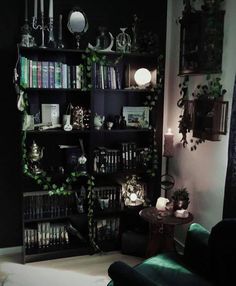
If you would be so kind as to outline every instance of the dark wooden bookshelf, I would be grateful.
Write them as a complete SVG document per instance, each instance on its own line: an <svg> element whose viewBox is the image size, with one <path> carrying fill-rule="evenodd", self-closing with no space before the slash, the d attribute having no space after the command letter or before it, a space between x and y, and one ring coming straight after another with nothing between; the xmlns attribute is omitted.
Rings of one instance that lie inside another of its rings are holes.
<svg viewBox="0 0 236 286"><path fill-rule="evenodd" d="M79 146L79 139L83 140L87 162L87 173L95 177L95 188L107 188L107 196L110 201L115 200L112 193L116 187L119 195L119 207L113 208L98 209L94 208L94 222L101 220L107 221L104 227L110 228L114 220L117 229L112 229L110 235L103 240L97 242L102 251L119 250L121 242L123 217L127 214L122 208L121 189L121 182L125 181L126 177L134 174L141 177L147 187L147 198L153 203L159 195L160 189L162 143L163 103L163 94L158 95L158 103L149 114L149 124L154 128L114 128L107 130L105 123L101 130L96 130L94 124L95 113L105 117L107 121L114 121L115 116L123 116L122 110L124 106L145 106L144 102L147 95L156 93L153 89L142 89L129 87L126 78L131 69L139 68L143 66L152 69L157 69L158 54L132 53L123 54L118 52L97 52L100 54L105 55L110 63L120 57L119 65L115 71L116 83L121 88L96 88L96 66L92 64L91 90L84 90L76 88L37 88L29 87L25 89L29 100L29 109L34 106L34 111L40 111L41 103L49 103L60 104L60 124L66 107L70 103L91 110L91 116L88 129L81 129L69 131L65 131L61 128L44 130L26 130L26 146L28 150L34 139L39 146L44 146L44 155L42 161L42 168L52 174L51 170L56 170L64 164L62 153L58 149L58 145ZM87 196L83 202L84 212L78 212L78 201L75 194L81 199L82 187L86 188L86 176L73 185L73 205L71 214L57 214L49 215L41 214L41 217L26 217L31 210L32 204L29 211L23 202L23 262L29 262L78 255L91 254L95 252L92 248L69 234L69 245L39 247L39 241L33 241L34 247L28 247L32 242L27 241L30 231L38 232L38 224L49 224L49 231L51 235L50 226L61 224L65 226L69 221L78 231L82 227L84 236L88 237L89 232L87 219L88 203ZM138 150L147 148L153 143L154 131L156 129L156 141L159 159L157 172L155 177L149 177L145 165L127 169L121 166L115 166L115 171L103 173L94 171L95 151L101 147L118 152L119 157L122 150L122 144L134 143ZM83 64L82 55L88 55L86 51L73 49L29 48L18 46L18 55L39 63L44 61L78 65ZM22 180L23 199L32 197L33 204L37 201L34 196L48 196L47 191L43 191L32 179ZM55 173L55 181L60 183L64 179ZM92 231L100 233L95 224ZM20 69L20 60L17 67ZM36 208L41 206L35 205ZM118 72L120 77L118 80Z"/></svg>

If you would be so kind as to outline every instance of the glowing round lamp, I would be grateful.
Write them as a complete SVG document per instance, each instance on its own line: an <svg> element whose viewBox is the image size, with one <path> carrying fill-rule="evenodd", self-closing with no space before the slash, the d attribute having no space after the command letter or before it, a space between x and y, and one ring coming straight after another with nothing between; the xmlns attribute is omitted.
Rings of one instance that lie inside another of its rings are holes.
<svg viewBox="0 0 236 286"><path fill-rule="evenodd" d="M137 199L137 195L134 193L133 192L130 196L130 198L131 202L135 202Z"/></svg>
<svg viewBox="0 0 236 286"><path fill-rule="evenodd" d="M143 86L148 85L151 81L151 73L148 69L144 68L141 68L137 70L134 75L135 82L136 82L138 86Z"/></svg>

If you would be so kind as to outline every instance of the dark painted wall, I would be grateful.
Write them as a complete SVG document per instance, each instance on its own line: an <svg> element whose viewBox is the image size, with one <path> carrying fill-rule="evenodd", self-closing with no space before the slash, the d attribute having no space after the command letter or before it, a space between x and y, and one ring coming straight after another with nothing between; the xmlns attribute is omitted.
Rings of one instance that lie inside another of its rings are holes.
<svg viewBox="0 0 236 286"><path fill-rule="evenodd" d="M16 59L16 45L20 40L20 27L23 23L24 15L24 0L8 0L1 2L0 17L0 61L1 69L0 86L1 110L0 115L1 129L0 152L0 248L19 245L21 244L21 199L20 176L20 133L19 114L16 108L16 96L12 82L13 72ZM106 26L114 36L118 34L120 27L129 27L128 32L131 32L132 16L135 12L143 22L143 26L152 31L158 32L162 49L165 49L166 13L166 0L160 0L144 2L139 1L109 1L103 0L99 1L85 0L78 1L72 0L54 0L54 15L63 14L65 23L69 10L73 7L79 5L87 15L89 24L89 29L86 35L82 38L81 42L83 46L89 41L95 45L95 36L99 25ZM74 45L74 39L66 29L63 30L64 36L70 45ZM33 9L33 0L29 0L30 5L29 12L32 17ZM44 0L47 10L49 0Z"/></svg>

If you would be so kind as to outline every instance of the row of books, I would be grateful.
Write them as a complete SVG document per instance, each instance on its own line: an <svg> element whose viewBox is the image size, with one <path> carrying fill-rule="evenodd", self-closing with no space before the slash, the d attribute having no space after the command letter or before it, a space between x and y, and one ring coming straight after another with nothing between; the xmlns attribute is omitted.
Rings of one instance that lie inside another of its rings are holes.
<svg viewBox="0 0 236 286"><path fill-rule="evenodd" d="M94 151L94 171L98 173L112 173L117 172L120 168L121 161L120 154L120 150L112 149L108 149L104 147L99 147L95 150Z"/></svg>
<svg viewBox="0 0 236 286"><path fill-rule="evenodd" d="M72 214L75 204L75 200L74 196L50 196L46 194L42 194L44 195L26 196L24 198L24 219L28 220L32 219L51 218L65 216Z"/></svg>
<svg viewBox="0 0 236 286"><path fill-rule="evenodd" d="M95 238L98 243L101 242L109 240L115 240L118 238L120 225L120 218L116 217L117 218L113 218L99 219L94 221L93 230L93 234Z"/></svg>
<svg viewBox="0 0 236 286"><path fill-rule="evenodd" d="M116 150L103 147L98 147L94 152L94 172L99 173L112 173L116 172L120 170L131 170L139 168L140 169L145 167L148 159L149 148L147 147L141 148L137 148L136 144L132 142L128 143L121 143L121 150L117 149Z"/></svg>
<svg viewBox="0 0 236 286"><path fill-rule="evenodd" d="M121 89L121 81L120 74L118 68L119 67L108 65L104 65L96 63L94 68L95 70L95 84L96 88L105 89Z"/></svg>
<svg viewBox="0 0 236 286"><path fill-rule="evenodd" d="M58 247L69 244L69 238L68 233L64 224L52 224L48 222L44 222L46 223L38 223L37 225L37 229L35 228L27 228L24 230L24 234L25 246L26 250L29 249L41 248Z"/></svg>
<svg viewBox="0 0 236 286"><path fill-rule="evenodd" d="M98 187L94 188L94 195L99 204L99 210L112 209L120 209L121 207L121 196L120 187L112 186L106 186L102 187Z"/></svg>
<svg viewBox="0 0 236 286"><path fill-rule="evenodd" d="M82 89L84 86L84 79L85 81L84 72L84 67L82 64L78 65L67 65L66 63L58 62L46 61L42 61L32 60L25 57L20 57L20 84L25 87L30 88L69 88Z"/></svg>

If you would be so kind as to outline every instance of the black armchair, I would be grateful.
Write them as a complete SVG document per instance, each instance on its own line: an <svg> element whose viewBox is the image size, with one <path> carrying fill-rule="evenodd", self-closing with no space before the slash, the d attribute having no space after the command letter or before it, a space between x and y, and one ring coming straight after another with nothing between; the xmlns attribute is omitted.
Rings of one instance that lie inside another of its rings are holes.
<svg viewBox="0 0 236 286"><path fill-rule="evenodd" d="M236 219L230 219L228 220L223 220L213 227L210 233L200 225L195 223L191 224L187 233L183 255L176 253L165 253L157 255L146 260L133 268L122 262L115 262L108 268L108 274L113 280L107 285L112 286L163 286L200 286L219 285L223 286L234 285L234 273L236 270Z"/></svg>

